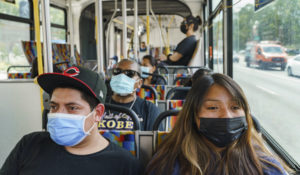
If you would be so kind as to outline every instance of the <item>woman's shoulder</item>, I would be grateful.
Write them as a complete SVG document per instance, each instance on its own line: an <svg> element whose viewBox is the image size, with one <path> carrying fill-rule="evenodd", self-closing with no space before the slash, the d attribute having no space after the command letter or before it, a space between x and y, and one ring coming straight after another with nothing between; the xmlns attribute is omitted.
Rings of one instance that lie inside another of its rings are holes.
<svg viewBox="0 0 300 175"><path fill-rule="evenodd" d="M266 169L265 167L263 170L264 175L287 175L287 173L284 169L280 162L276 159L274 157L270 157L270 156L268 157L264 157L262 158L269 162L270 162L278 167L279 168L277 168L272 165L265 163L265 164Z"/></svg>

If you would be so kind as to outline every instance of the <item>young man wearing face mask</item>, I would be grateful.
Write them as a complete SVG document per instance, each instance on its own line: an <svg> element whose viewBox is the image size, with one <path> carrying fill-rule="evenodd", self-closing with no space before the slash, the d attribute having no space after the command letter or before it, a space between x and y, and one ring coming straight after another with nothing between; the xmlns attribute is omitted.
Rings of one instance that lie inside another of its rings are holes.
<svg viewBox="0 0 300 175"><path fill-rule="evenodd" d="M139 98L136 94L136 89L141 87L142 83L141 72L140 66L135 61L127 59L123 59L118 63L116 67L113 71L113 75L111 79L110 84L113 94L113 95L105 101L109 103L123 106L133 110L138 116L140 118L141 130L151 130L155 120L160 112L158 108L152 103L143 99ZM125 126L123 127L118 127L118 124L114 124L115 128L110 128L107 124L106 118L103 119L100 124L103 128L112 129L124 129L128 130L133 129L133 123L130 119L126 119L122 125L119 124L119 126ZM112 119L116 122L121 122L122 118L121 116L120 119ZM106 117L114 111L107 111Z"/></svg>
<svg viewBox="0 0 300 175"><path fill-rule="evenodd" d="M199 16L195 17L191 16L186 17L182 23L181 24L180 28L181 32L185 34L186 38L181 41L177 46L173 54L169 54L168 56L164 55L160 55L160 61L165 61L166 64L171 65L180 65L187 66L190 61L192 57L197 44L196 36L194 34L196 30L197 32L198 26L202 24L202 20Z"/></svg>
<svg viewBox="0 0 300 175"><path fill-rule="evenodd" d="M138 160L127 151L112 143L105 139L98 131L97 124L100 121L105 109L103 104L106 96L106 87L104 82L97 73L81 67L71 67L63 73L48 73L40 75L37 79L38 83L44 91L50 94L51 98L50 103L50 112L48 115L47 132L35 132L24 136L15 147L6 160L0 171L0 175L34 175L41 174L45 175L62 174L82 175L107 174L117 175L124 174L134 174L138 175L142 172Z"/></svg>

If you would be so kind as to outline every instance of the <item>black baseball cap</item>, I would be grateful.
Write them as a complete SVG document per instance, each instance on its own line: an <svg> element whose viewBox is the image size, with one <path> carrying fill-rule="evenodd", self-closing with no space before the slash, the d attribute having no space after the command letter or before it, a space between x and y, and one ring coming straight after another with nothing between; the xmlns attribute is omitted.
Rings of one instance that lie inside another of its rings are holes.
<svg viewBox="0 0 300 175"><path fill-rule="evenodd" d="M74 66L67 69L62 73L45 73L40 75L37 79L38 83L43 90L48 93L51 94L55 88L60 87L72 87L79 90L87 93L96 98L99 102L104 103L106 97L107 91L106 87L105 82L100 76L99 74L86 68L85 68L78 66Z"/></svg>

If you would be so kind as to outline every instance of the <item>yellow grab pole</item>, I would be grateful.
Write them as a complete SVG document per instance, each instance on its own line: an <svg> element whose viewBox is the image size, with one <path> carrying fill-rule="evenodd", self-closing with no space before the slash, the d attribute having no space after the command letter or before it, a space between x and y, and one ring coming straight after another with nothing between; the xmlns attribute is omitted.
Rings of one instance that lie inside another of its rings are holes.
<svg viewBox="0 0 300 175"><path fill-rule="evenodd" d="M38 73L39 75L43 74L43 68L42 51L41 46L40 31L40 27L39 10L39 0L33 0L34 18L35 37L36 39L37 56L38 68ZM44 109L43 102L43 91L40 87L40 91L41 107L41 111L45 110ZM37 83L36 78L35 79L35 83Z"/></svg>
<svg viewBox="0 0 300 175"><path fill-rule="evenodd" d="M169 29L171 26L175 18L175 16L173 15L170 22L168 26L167 37L166 51L166 55L170 54L170 46L169 33Z"/></svg>

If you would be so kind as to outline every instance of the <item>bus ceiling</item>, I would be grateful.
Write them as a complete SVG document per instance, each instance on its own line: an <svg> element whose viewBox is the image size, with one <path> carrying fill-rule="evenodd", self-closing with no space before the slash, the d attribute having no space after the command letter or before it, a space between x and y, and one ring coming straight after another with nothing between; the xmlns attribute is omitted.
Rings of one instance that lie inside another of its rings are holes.
<svg viewBox="0 0 300 175"><path fill-rule="evenodd" d="M184 17L185 17L192 14L190 7L186 4L186 2L178 0L152 0L152 8L155 14L158 15L178 15ZM113 0L104 0L102 1L103 7L103 14L104 16L113 14L115 5L115 1ZM84 8L81 9L87 9L87 8L92 11L91 12L95 13L94 2L87 0L77 0L71 3L73 4L77 4L77 3L84 7ZM146 15L146 0L139 0L138 3L138 15ZM127 15L129 16L133 16L134 14L134 1L132 0L127 0ZM121 16L122 14L122 1L118 0L118 12L116 16ZM54 3L57 1L51 1Z"/></svg>

